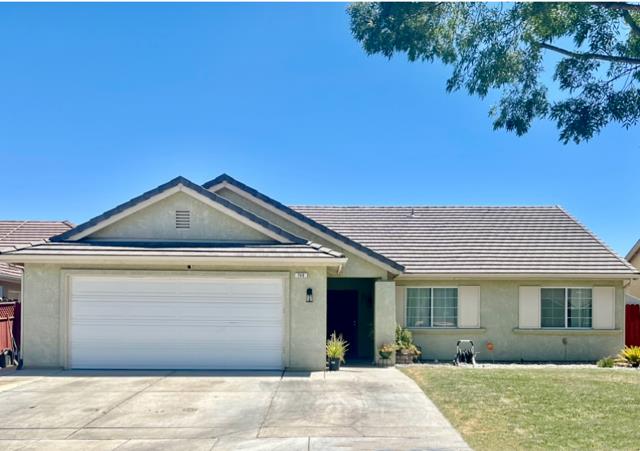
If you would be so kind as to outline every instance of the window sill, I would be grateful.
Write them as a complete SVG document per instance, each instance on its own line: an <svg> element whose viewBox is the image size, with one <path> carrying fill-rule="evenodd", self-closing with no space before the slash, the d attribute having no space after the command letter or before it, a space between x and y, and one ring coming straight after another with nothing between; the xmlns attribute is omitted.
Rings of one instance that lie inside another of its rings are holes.
<svg viewBox="0 0 640 451"><path fill-rule="evenodd" d="M483 334L486 332L486 328L407 328L415 335L450 335L473 334Z"/></svg>
<svg viewBox="0 0 640 451"><path fill-rule="evenodd" d="M573 336L588 335L617 335L622 333L622 329L584 329L560 328L556 329L550 328L529 329L513 328L513 333L523 335L537 335L558 336L575 335Z"/></svg>

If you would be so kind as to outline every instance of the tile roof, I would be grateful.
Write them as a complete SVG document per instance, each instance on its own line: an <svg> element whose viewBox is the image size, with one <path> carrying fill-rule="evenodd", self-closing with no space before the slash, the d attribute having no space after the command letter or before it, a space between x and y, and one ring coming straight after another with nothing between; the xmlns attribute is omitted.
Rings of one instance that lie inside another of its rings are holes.
<svg viewBox="0 0 640 451"><path fill-rule="evenodd" d="M294 210L405 266L405 273L415 275L464 274L531 274L623 276L637 274L636 270L561 208L556 206L542 207L353 207L328 206L292 206Z"/></svg>
<svg viewBox="0 0 640 451"><path fill-rule="evenodd" d="M0 252L4 249L16 246L26 246L33 242L39 241L64 232L72 228L74 225L66 221L43 221L21 220L0 220ZM9 279L20 279L22 273L21 269L15 266L0 262L0 278Z"/></svg>
<svg viewBox="0 0 640 451"><path fill-rule="evenodd" d="M309 258L330 260L344 257L341 253L315 243L299 244L222 244L171 242L148 243L82 242L49 242L3 252L3 255L36 256L77 257L168 257L207 258L291 258L302 259Z"/></svg>

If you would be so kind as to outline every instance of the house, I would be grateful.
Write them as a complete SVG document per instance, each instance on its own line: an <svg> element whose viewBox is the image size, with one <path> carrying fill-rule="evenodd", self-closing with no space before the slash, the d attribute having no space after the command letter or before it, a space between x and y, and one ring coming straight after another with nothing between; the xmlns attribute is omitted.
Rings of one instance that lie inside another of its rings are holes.
<svg viewBox="0 0 640 451"><path fill-rule="evenodd" d="M627 288L628 303L640 303L640 280L636 280L631 281ZM632 264L636 268L640 268L640 238L631 249L626 256L626 260Z"/></svg>
<svg viewBox="0 0 640 451"><path fill-rule="evenodd" d="M22 246L47 239L52 236L57 235L70 229L74 226L67 221L43 221L21 220L0 220L0 251ZM19 300L21 291L22 268L15 265L0 262L0 300Z"/></svg>
<svg viewBox="0 0 640 451"><path fill-rule="evenodd" d="M3 252L0 260L24 266L23 313L23 354L26 366L80 368L214 368L257 369L292 368L313 370L325 368L325 339L332 330L343 334L350 343L349 360L373 361L381 344L394 341L396 323L411 329L425 359L451 360L458 339L473 339L480 350L480 360L591 361L618 352L624 341L624 285L640 274L560 207L290 207L225 174L200 186L180 176L44 243Z"/></svg>

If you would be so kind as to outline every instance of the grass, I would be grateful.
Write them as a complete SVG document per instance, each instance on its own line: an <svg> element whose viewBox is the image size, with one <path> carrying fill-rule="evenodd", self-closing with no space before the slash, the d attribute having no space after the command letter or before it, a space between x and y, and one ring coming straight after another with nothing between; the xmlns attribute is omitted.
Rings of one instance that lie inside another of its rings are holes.
<svg viewBox="0 0 640 451"><path fill-rule="evenodd" d="M562 448L593 449L640 449L640 371L619 370L606 368L464 368L449 366L415 366L402 369L406 374L413 378L463 436L469 445L477 450Z"/></svg>

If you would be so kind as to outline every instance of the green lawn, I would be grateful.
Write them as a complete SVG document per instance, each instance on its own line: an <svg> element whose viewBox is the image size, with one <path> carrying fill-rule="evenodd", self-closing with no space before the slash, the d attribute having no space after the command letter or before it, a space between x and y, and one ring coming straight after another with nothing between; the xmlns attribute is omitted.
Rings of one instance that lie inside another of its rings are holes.
<svg viewBox="0 0 640 451"><path fill-rule="evenodd" d="M444 366L405 367L401 370L415 380L472 447L478 450L546 448L640 449L640 371L591 368L464 368Z"/></svg>

